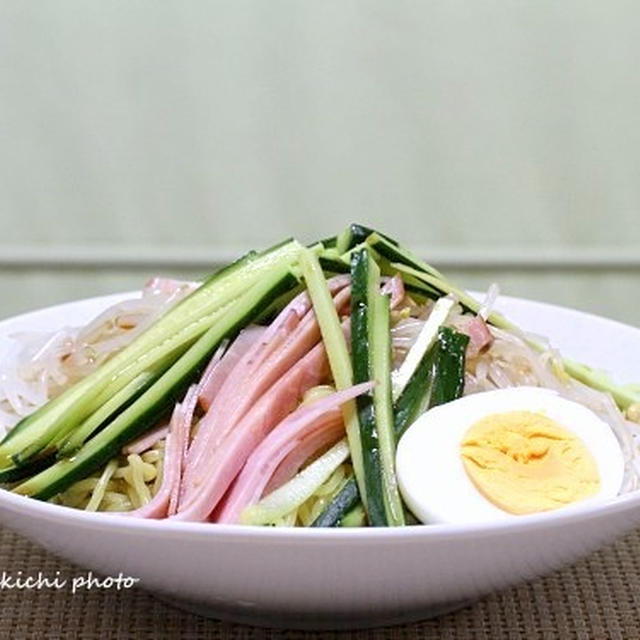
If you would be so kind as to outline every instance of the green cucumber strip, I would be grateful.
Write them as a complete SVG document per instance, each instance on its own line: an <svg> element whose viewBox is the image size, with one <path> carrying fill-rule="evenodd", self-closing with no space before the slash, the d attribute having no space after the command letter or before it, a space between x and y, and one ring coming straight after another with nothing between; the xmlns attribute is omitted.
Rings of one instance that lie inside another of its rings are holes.
<svg viewBox="0 0 640 640"><path fill-rule="evenodd" d="M394 243L391 239L376 232L365 240L382 258L390 262L395 271L400 271L406 285L414 287L417 280L443 294L452 293L467 310L477 313L481 304L466 293L452 284L438 271L403 248ZM611 393L619 408L623 410L632 404L640 401L640 395L622 386L604 381L587 366L565 358L562 363L567 374L592 388ZM490 324L508 331L518 332L517 328L503 316L496 312L492 312L487 319ZM541 350L542 346L534 340L525 337L526 342L534 349ZM379 261L383 275L394 275L387 272L382 261ZM349 245L344 245L347 252Z"/></svg>
<svg viewBox="0 0 640 640"><path fill-rule="evenodd" d="M398 441L408 427L423 413L428 409L432 386L434 362L438 354L438 340L424 353L416 369L394 405L394 430Z"/></svg>
<svg viewBox="0 0 640 640"><path fill-rule="evenodd" d="M319 257L319 262L322 268L325 273L336 274L349 273L349 266L343 261L339 258L335 258L321 254Z"/></svg>
<svg viewBox="0 0 640 640"><path fill-rule="evenodd" d="M128 346L94 372L23 420L20 425L9 432L12 438L6 438L0 446L0 471L17 464L23 464L37 452L43 450L55 439L60 439L72 431L110 398L143 372L157 367L158 363L173 354L175 360L224 314L229 306L238 295L275 268L295 262L300 245L292 240L260 254L246 256L218 272L199 288L169 311ZM27 455L22 455L24 448L28 447Z"/></svg>
<svg viewBox="0 0 640 640"><path fill-rule="evenodd" d="M437 339L424 354L418 366L394 406L394 430L398 441L408 427L423 413L430 408L456 399L462 396L464 388L465 353L469 337L447 327L439 327Z"/></svg>
<svg viewBox="0 0 640 640"><path fill-rule="evenodd" d="M405 289L408 293L412 294L421 298L426 302L428 300L438 300L442 295L441 293L432 288L409 276L400 273L399 274L403 281ZM382 270L382 274L393 276L398 272L395 272L389 274Z"/></svg>
<svg viewBox="0 0 640 640"><path fill-rule="evenodd" d="M393 263L401 263L420 271L431 275L439 279L444 279L444 276L436 269L407 250L392 241L381 234L374 232L367 237L365 241L370 246L380 255Z"/></svg>
<svg viewBox="0 0 640 640"><path fill-rule="evenodd" d="M358 504L360 503L360 499L357 482L354 476L350 476L335 495L330 501L323 511L309 526L314 527L333 527L338 526L343 517Z"/></svg>
<svg viewBox="0 0 640 640"><path fill-rule="evenodd" d="M166 334L162 340L158 334L160 328L166 328L174 316L176 308L188 313L190 307L186 303L202 296L203 287L200 287L150 327L132 343L98 369L65 392L26 418L9 433L10 438L5 439L0 447L0 466L4 466L5 458L12 457L17 463L24 462L19 455L24 447L30 447L29 455L33 455L34 450L42 450L55 436L62 437L61 430L69 431L101 405L99 397L103 389L108 392L107 397L112 396L136 376L136 371L130 378L122 374L128 370L132 371L131 362L137 363L142 359L146 364L149 359L148 350L153 347L150 337L156 336L156 342L168 344ZM236 262L209 279L208 286L234 273L249 262L251 256L245 256ZM190 328L195 327L195 339L205 328L193 323ZM141 357L139 353L141 349L148 352ZM180 340L174 348L178 348L182 345ZM186 338L193 340L193 335Z"/></svg>
<svg viewBox="0 0 640 640"><path fill-rule="evenodd" d="M359 244L364 242L373 235L382 238L385 242L394 246L399 247L399 242L389 236L369 227L355 223L351 223L350 228L351 236L353 245Z"/></svg>
<svg viewBox="0 0 640 640"><path fill-rule="evenodd" d="M398 269L393 267L391 262L386 258L377 253L370 245L364 242L348 250L341 255L340 259L345 262L349 260L353 254L365 248L368 248L380 268L382 275L392 277L397 274L401 276L407 291L423 298L436 300L445 295L443 291L425 283L421 280L405 273L401 273Z"/></svg>
<svg viewBox="0 0 640 640"><path fill-rule="evenodd" d="M592 388L602 391L611 393L618 407L623 410L636 402L640 401L640 394L634 393L625 387L604 381L587 366L563 357L564 370L573 378ZM477 313L480 308L480 303L467 293L452 284L432 268L432 273L421 271L420 267L399 261L390 263L391 268L400 271L405 282L407 277L414 278L445 294L453 294L467 310ZM517 327L498 312L493 312L488 316L487 321L494 326L512 332L519 333ZM371 246L387 258L391 259L392 252L381 250L379 243L375 242ZM524 337L525 341L533 348L539 351L543 348L535 340Z"/></svg>
<svg viewBox="0 0 640 640"><path fill-rule="evenodd" d="M16 466L0 471L0 486L17 482L34 475L52 464L55 460L55 456L51 454L32 459L26 464L18 467Z"/></svg>
<svg viewBox="0 0 640 640"><path fill-rule="evenodd" d="M373 235L382 239L387 243L393 246L399 247L398 242L392 238L369 227L356 223L352 223L349 227L343 230L336 243L336 248L343 253L363 244L367 239Z"/></svg>
<svg viewBox="0 0 640 640"><path fill-rule="evenodd" d="M382 469L382 482L387 524L391 526L404 526L403 506L398 487L395 468L395 456L396 446L393 417L391 385L390 301L388 296L377 293L370 305L373 320L370 324L370 359L373 376L376 383L373 392L374 410L377 428L380 461Z"/></svg>
<svg viewBox="0 0 640 640"><path fill-rule="evenodd" d="M430 407L438 406L458 398L462 395L464 388L465 360L466 349L469 341L469 337L448 327L441 327L438 338L438 356L434 362L433 377L433 386L429 403Z"/></svg>
<svg viewBox="0 0 640 640"><path fill-rule="evenodd" d="M351 235L350 228L346 227L336 238L336 242L334 246L338 253L342 254L352 248L351 243Z"/></svg>
<svg viewBox="0 0 640 640"><path fill-rule="evenodd" d="M438 278L420 271L401 263L391 263L392 268L404 274L414 277L438 290L444 295L449 294L454 296L464 308L477 314L482 304L464 291L456 287L446 280ZM489 323L495 326L512 332L516 327L500 314L496 312L492 312L487 319Z"/></svg>
<svg viewBox="0 0 640 640"><path fill-rule="evenodd" d="M343 390L353 386L353 372L348 348L333 300L328 288L317 255L306 249L300 252L300 263L303 275L320 328L324 344L337 390ZM354 401L350 401L342 405L342 412L344 419L353 468L361 493L364 493L364 476L359 422Z"/></svg>
<svg viewBox="0 0 640 640"><path fill-rule="evenodd" d="M361 527L366 525L366 514L363 506L360 502L348 512L340 521L339 526L347 528L356 527Z"/></svg>
<svg viewBox="0 0 640 640"><path fill-rule="evenodd" d="M284 294L280 296L258 314L258 315L253 321L254 324L267 325L271 323L293 298L304 290L304 285L300 282L297 286Z"/></svg>
<svg viewBox="0 0 640 640"><path fill-rule="evenodd" d="M576 362L568 358L563 358L562 362L565 372L573 378L592 388L611 393L618 407L623 410L636 402L640 402L640 395L622 386L604 380L587 366ZM475 313L480 310L480 303L467 293L453 285L444 278L440 279L403 264L391 263L390 267L401 272L404 281L407 275L421 281L445 294L453 294L465 308ZM490 324L501 329L520 335L518 328L498 312L491 312L487 319ZM534 349L542 352L543 348L536 340L524 337L525 342Z"/></svg>
<svg viewBox="0 0 640 640"><path fill-rule="evenodd" d="M563 358L563 367L566 373L575 379L592 388L602 391L610 393L620 409L625 410L632 405L640 402L640 394L629 387L615 384L599 371L594 370L587 366L579 363L568 358ZM540 349L539 345L531 345L535 348L536 346Z"/></svg>
<svg viewBox="0 0 640 640"><path fill-rule="evenodd" d="M51 419L55 406L70 404L75 396L82 398L86 390L80 387L90 388L96 385L99 377L104 376L104 372L108 371L110 375L118 362L123 363L127 358L123 354L132 352L134 347L131 345L106 363L100 368L100 375L96 372L88 376L91 380L91 384L87 383L83 385L79 383L47 404L39 410L31 414L22 420L9 431L0 444L0 467L2 467L3 452L7 449L4 445L23 433L25 429L36 431L34 423L39 420L46 407L46 412ZM174 314L176 309L181 309L181 313L188 313L189 309L183 308L193 304L194 299L200 299L209 283L226 278L237 270L246 266L250 261L255 259L257 255L255 251L251 251L234 262L213 274L195 291L180 302L157 322L146 330L135 342L139 343L146 342L148 336L160 322ZM34 441L35 434L28 436L28 440Z"/></svg>
<svg viewBox="0 0 640 640"><path fill-rule="evenodd" d="M327 249L335 248L337 243L338 237L336 236L330 236L330 237L320 240L319 243L321 244Z"/></svg>
<svg viewBox="0 0 640 640"><path fill-rule="evenodd" d="M353 369L354 384L365 382L372 379L371 360L371 329L369 320L371 316L370 302L378 295L380 283L380 271L366 248L352 254L351 265L352 292L351 297L351 357ZM373 393L369 392L356 398L360 431L360 439L364 476L364 489L362 493L366 507L367 517L371 526L386 526L387 522L382 481L383 476L379 452L379 442L374 405Z"/></svg>
<svg viewBox="0 0 640 640"><path fill-rule="evenodd" d="M455 300L445 297L439 299L435 304L429 316L421 330L417 338L397 372L392 376L392 394L394 401L397 401L425 354L438 337L438 330L444 323L455 305Z"/></svg>
<svg viewBox="0 0 640 640"><path fill-rule="evenodd" d="M414 292L426 298L436 300L443 296L443 292L439 289L427 284L421 280L405 273L400 272L397 268L394 268L389 260L379 254L366 243L360 246L368 247L372 253L376 258L376 261L380 268L382 275L392 277L397 274L401 276L406 290Z"/></svg>
<svg viewBox="0 0 640 640"><path fill-rule="evenodd" d="M324 271L334 274L349 273L349 263L342 258L342 254L336 249L335 246L328 248L323 248L318 254L319 261Z"/></svg>
<svg viewBox="0 0 640 640"><path fill-rule="evenodd" d="M81 447L88 438L102 425L114 417L121 408L132 401L158 378L150 372L144 372L118 392L80 425L71 436L55 441L53 449L57 452L58 457L68 457Z"/></svg>
<svg viewBox="0 0 640 640"><path fill-rule="evenodd" d="M298 284L297 278L286 268L277 268L244 292L221 320L214 325L146 391L108 425L84 444L73 457L61 460L13 489L16 493L47 500L97 469L120 451L121 447L153 426L160 417L173 406L204 367L215 350L224 339L232 336L253 320L258 313L275 299Z"/></svg>

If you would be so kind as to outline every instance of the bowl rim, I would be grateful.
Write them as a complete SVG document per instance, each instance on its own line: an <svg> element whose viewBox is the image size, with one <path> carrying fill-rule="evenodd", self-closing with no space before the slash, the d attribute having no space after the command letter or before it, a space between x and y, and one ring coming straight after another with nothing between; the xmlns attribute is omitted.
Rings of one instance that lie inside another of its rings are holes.
<svg viewBox="0 0 640 640"><path fill-rule="evenodd" d="M522 530L535 531L606 518L619 513L640 510L640 489L608 499L575 504L553 511L524 515L496 522L423 524L401 527L312 528L308 527L269 527L235 524L187 522L168 519L157 520L139 519L123 514L104 512L89 512L33 499L0 488L0 509L23 515L31 515L45 521L63 521L89 529L108 528L129 534L146 535L151 534L172 537L194 536L198 537L229 538L239 541L253 542L265 540L289 544L319 542L348 543L352 540L386 542L476 538L513 534ZM0 338L8 327L18 325L46 312L59 312L70 306L92 304L112 304L121 299L140 295L140 291L131 291L81 299L41 308L0 320ZM609 323L612 329L634 330L640 339L640 328L588 312L550 303L500 294L499 301L532 304L554 312L571 312L591 321ZM4 524L11 528L11 522L7 519ZM484 295L471 290L470 295Z"/></svg>
<svg viewBox="0 0 640 640"><path fill-rule="evenodd" d="M104 512L90 512L36 500L0 488L0 508L24 515L30 515L44 521L56 521L89 529L110 529L128 534L147 535L151 534L166 537L209 537L213 539L230 538L247 541L316 542L347 543L353 540L364 542L378 542L456 539L475 539L543 530L602 519L625 512L640 511L640 489L610 499L584 505L574 505L553 511L519 516L515 518L486 523L443 523L394 527L315 528L307 527L267 527L250 525L190 522L167 519L155 520L134 518L124 514ZM4 522L11 527L8 519Z"/></svg>

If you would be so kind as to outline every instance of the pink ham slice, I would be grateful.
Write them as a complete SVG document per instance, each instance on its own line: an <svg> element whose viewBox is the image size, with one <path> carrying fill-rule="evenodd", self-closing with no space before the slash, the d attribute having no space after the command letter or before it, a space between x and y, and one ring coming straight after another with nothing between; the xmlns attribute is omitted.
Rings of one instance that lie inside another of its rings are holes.
<svg viewBox="0 0 640 640"><path fill-rule="evenodd" d="M178 513L173 517L180 520L205 521L213 511L250 455L272 429L297 407L302 396L310 388L326 381L329 376L329 367L324 345L319 343L280 378L258 401L235 426L220 445L213 450L205 465L201 465L192 476L192 490L180 504Z"/></svg>
<svg viewBox="0 0 640 640"><path fill-rule="evenodd" d="M470 340L467 348L466 355L469 359L476 357L493 342L493 337L490 331L482 317L478 315L471 319L463 330L469 335Z"/></svg>
<svg viewBox="0 0 640 640"><path fill-rule="evenodd" d="M204 397L205 402L214 395L216 383L221 384L233 365L221 366L221 360L232 360L234 356L233 349L238 341L241 345L250 337L259 337L253 331L261 332L263 327L249 327L241 332L231 348L225 354L225 348L221 347L216 351L208 365L196 389L197 398L201 405ZM162 425L124 446L122 450L123 454L141 454L149 449L160 440L166 437L169 432L169 425ZM236 351L244 347L236 347Z"/></svg>
<svg viewBox="0 0 640 640"><path fill-rule="evenodd" d="M189 472L198 462L210 445L210 438L215 427L207 424L209 420L214 420L213 415L217 413L224 415L225 411L236 401L248 379L250 379L253 372L271 353L276 352L303 317L311 308L311 302L305 290L294 298L263 333L258 342L253 345L236 364L219 390L219 395L215 406L210 406L208 412L209 417L205 416L206 421L201 422L189 452L190 463L184 483L185 488L190 484ZM328 281L328 285L335 292L348 285L350 281L349 276L339 276Z"/></svg>
<svg viewBox="0 0 640 640"><path fill-rule="evenodd" d="M166 437L169 432L169 426L163 423L163 425L142 436L126 445L122 449L122 453L126 455L131 454L140 454L153 447L153 445Z"/></svg>
<svg viewBox="0 0 640 640"><path fill-rule="evenodd" d="M196 476L203 475L202 470L210 467L210 458L223 440L262 395L315 345L319 342L321 337L319 327L313 311L309 309L301 321L295 322L295 326L290 327L284 318L280 323L280 329L289 331L289 335L279 342L279 346L269 357L260 357L259 350L263 342L250 351L238 363L226 381L209 410L199 423L197 433L188 456L188 463L183 480L181 491L181 502L188 502L193 493L197 491L197 484ZM350 299L350 288L342 288L335 296L334 301L338 309L344 308ZM280 331L273 337L280 335Z"/></svg>
<svg viewBox="0 0 640 640"><path fill-rule="evenodd" d="M227 351L221 356L214 355L198 385L198 401L204 412L209 409L218 392L231 372L241 359L261 338L265 331L265 327L255 326L250 326L240 332Z"/></svg>
<svg viewBox="0 0 640 640"><path fill-rule="evenodd" d="M179 487L193 416L197 401L197 388L194 384L187 393L183 402L176 404L170 423L169 432L166 437L161 486L150 502L138 509L127 513L128 516L151 519L161 519L176 512Z"/></svg>
<svg viewBox="0 0 640 640"><path fill-rule="evenodd" d="M294 450L287 455L278 466L264 489L263 495L267 495L287 482L292 479L311 457L336 443L345 433L344 425L343 421L339 421L334 428L316 431L305 437Z"/></svg>
<svg viewBox="0 0 640 640"><path fill-rule="evenodd" d="M263 364L269 357L273 355L289 336L298 324L311 310L311 301L306 290L294 298L283 310L265 331L261 343L247 359L247 363L255 369ZM333 296L350 284L350 275L339 275L327 281L327 286Z"/></svg>
<svg viewBox="0 0 640 640"><path fill-rule="evenodd" d="M219 513L217 521L223 523L237 523L244 507L259 500L269 480L280 463L309 436L331 434L336 433L336 427L343 425L340 405L371 389L373 383L364 383L340 392L335 393L298 408L275 427L255 449L237 477L226 499L224 507ZM318 439L314 439L315 445Z"/></svg>
<svg viewBox="0 0 640 640"><path fill-rule="evenodd" d="M276 332L271 331L271 327L264 332L261 337L239 360L228 374L222 385L218 390L207 412L200 421L188 453L188 464L185 473L180 494L184 496L191 485L191 476L205 455L214 445L219 423L232 411L237 401L241 397L240 392L253 370L255 361L269 344L269 334L271 333L271 340L281 345L284 339L281 334L293 331L299 320L296 313L292 311L288 311L285 318L281 322Z"/></svg>

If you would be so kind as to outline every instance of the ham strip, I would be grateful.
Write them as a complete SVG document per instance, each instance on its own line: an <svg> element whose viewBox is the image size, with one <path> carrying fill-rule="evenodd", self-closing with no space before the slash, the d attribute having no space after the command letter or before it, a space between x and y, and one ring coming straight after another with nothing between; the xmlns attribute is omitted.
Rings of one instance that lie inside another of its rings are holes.
<svg viewBox="0 0 640 640"><path fill-rule="evenodd" d="M469 336L470 340L466 352L466 357L471 358L476 357L493 342L493 337L487 325L481 316L477 315L469 321L464 330Z"/></svg>
<svg viewBox="0 0 640 640"><path fill-rule="evenodd" d="M239 361L228 375L209 409L199 422L196 433L188 452L188 462L186 466L181 488L181 502L193 489L193 476L200 464L206 464L207 457L222 435L226 430L219 425L227 423L230 413L235 411L244 398L242 390L248 388L250 379L255 381L254 368L254 362L266 348L271 346L265 336L272 333L271 341L281 346L285 338L284 333L293 331L299 322L296 312L289 311L275 333L270 331L271 327L264 332L261 340L252 347ZM249 398L250 403L254 398Z"/></svg>
<svg viewBox="0 0 640 640"><path fill-rule="evenodd" d="M169 426L163 423L163 425L142 436L126 445L122 449L122 453L126 455L131 454L140 454L153 447L154 444L166 437L169 432Z"/></svg>
<svg viewBox="0 0 640 640"><path fill-rule="evenodd" d="M309 310L301 321L296 324L284 341L270 356L265 358L256 366L252 360L253 353L249 353L238 364L227 380L210 409L200 422L194 443L190 451L181 493L181 501L188 502L191 496L197 489L196 476L199 470L210 466L209 459L227 435L249 410L252 405L293 366L321 340L320 330L313 311ZM336 294L334 301L338 309L342 309L350 301L350 288L343 288ZM286 320L280 328L287 328Z"/></svg>
<svg viewBox="0 0 640 640"><path fill-rule="evenodd" d="M339 420L333 427L315 431L301 440L299 444L285 457L275 470L264 489L263 495L267 495L292 479L312 456L334 444L345 435L344 420Z"/></svg>
<svg viewBox="0 0 640 640"><path fill-rule="evenodd" d="M228 375L219 391L216 407L209 406L208 413L217 412L224 413L235 401L256 367L271 353L277 350L283 343L287 335L293 331L302 317L308 313L311 308L311 302L306 291L296 296L283 310L263 333L259 341L248 350ZM199 462L203 454L209 447L209 441L213 427L205 427L206 423L200 425L191 446L189 453L189 464L183 484L183 492L190 484L190 472ZM350 283L349 276L339 276L328 281L329 286L336 292Z"/></svg>
<svg viewBox="0 0 640 640"><path fill-rule="evenodd" d="M248 359L249 364L255 369L264 363L266 359L276 352L279 347L301 319L308 314L312 307L311 301L307 292L303 291L289 303L267 329L263 337L262 344ZM327 287L333 296L350 284L350 275L339 275L327 281Z"/></svg>
<svg viewBox="0 0 640 640"><path fill-rule="evenodd" d="M343 424L339 408L341 404L371 389L373 383L365 383L326 396L307 405L301 406L277 425L255 449L237 477L227 497L225 505L218 515L218 523L235 523L239 521L240 515L245 507L259 500L270 478L281 461L302 442L305 437L318 432L335 432L335 426Z"/></svg>
<svg viewBox="0 0 640 640"><path fill-rule="evenodd" d="M258 501L263 493L271 477L278 465L295 447L300 445L301 440L293 432L291 441L287 441L279 434L275 438L283 442L280 448L275 448L269 438L284 425L291 425L294 432L300 429L295 411L286 418L260 443L249 457L230 487L225 496L220 502L211 517L211 521L222 523L239 523L240 515L245 507ZM307 427L312 435L328 431L332 433L339 429L344 436L344 424L339 410L332 410L322 416L310 419L310 423L302 423L302 428ZM272 458L266 457L266 450Z"/></svg>
<svg viewBox="0 0 640 640"><path fill-rule="evenodd" d="M240 332L227 351L222 355L215 354L198 384L198 401L204 412L209 409L217 393L239 360L260 340L266 328L258 326L250 326Z"/></svg>
<svg viewBox="0 0 640 640"><path fill-rule="evenodd" d="M324 382L329 378L330 370L324 344L320 342L277 381L258 401L229 433L222 443L213 451L207 461L206 465L202 465L192 477L193 489L180 504L178 513L173 517L180 520L206 521L250 455L272 429L297 407L302 396L308 389Z"/></svg>
<svg viewBox="0 0 640 640"><path fill-rule="evenodd" d="M197 401L196 385L193 385L187 393L183 402L176 404L170 423L169 432L166 437L161 486L151 501L138 509L126 514L134 517L152 519L159 519L164 518L174 512L176 507L181 474L193 416Z"/></svg>

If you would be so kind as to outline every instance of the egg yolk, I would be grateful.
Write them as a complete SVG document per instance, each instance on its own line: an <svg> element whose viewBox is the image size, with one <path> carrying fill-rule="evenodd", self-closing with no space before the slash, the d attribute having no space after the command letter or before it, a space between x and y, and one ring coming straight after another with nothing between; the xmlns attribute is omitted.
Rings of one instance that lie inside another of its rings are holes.
<svg viewBox="0 0 640 640"><path fill-rule="evenodd" d="M551 510L594 495L599 489L600 481L596 463L584 444L570 432L542 414L526 411L514 411L486 416L472 425L466 432L461 443L461 456L466 472L478 490L490 501L498 507L512 514L525 514Z"/></svg>

